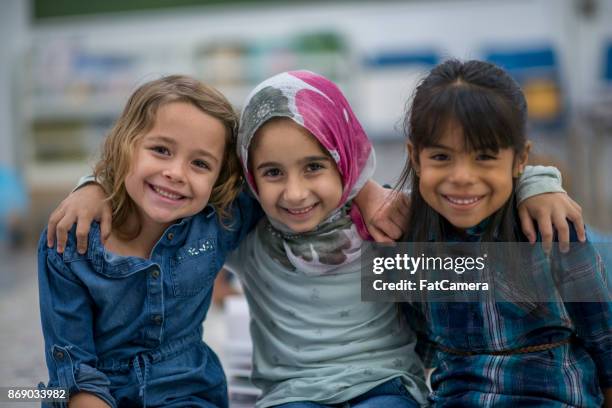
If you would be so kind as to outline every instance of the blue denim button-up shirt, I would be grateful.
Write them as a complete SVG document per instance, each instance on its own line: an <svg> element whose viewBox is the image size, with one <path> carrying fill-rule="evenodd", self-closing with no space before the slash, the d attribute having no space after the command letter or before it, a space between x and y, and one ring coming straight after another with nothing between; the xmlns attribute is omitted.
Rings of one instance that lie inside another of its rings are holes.
<svg viewBox="0 0 612 408"><path fill-rule="evenodd" d="M107 251L101 243L99 225L95 222L90 230L88 252L83 255L77 253L74 230L70 233L64 254L60 254L46 246L46 231L42 234L38 249L40 305L50 386L68 388L71 394L81 391L92 392L113 405L106 370L128 368L135 357L145 355L152 361L164 359L167 354L174 353L183 345L201 341L202 325L210 304L214 278L223 265L227 253L235 248L263 214L254 200L243 193L234 203L229 230L222 227L212 207L207 207L199 214L181 220L168 228L153 248L150 259L115 255Z"/></svg>

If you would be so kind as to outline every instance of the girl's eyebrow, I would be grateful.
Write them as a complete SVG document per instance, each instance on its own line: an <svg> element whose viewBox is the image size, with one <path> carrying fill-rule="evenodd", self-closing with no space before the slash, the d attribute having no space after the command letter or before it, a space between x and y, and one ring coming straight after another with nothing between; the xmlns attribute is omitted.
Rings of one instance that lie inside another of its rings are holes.
<svg viewBox="0 0 612 408"><path fill-rule="evenodd" d="M259 170L264 168L273 167L281 167L283 166L279 163L275 162L265 162L263 163L262 163L258 166L257 166L256 170Z"/></svg>
<svg viewBox="0 0 612 408"><path fill-rule="evenodd" d="M435 143L430 145L424 147L424 148L435 149L441 149L453 151L454 149L448 146L444 145L436 144Z"/></svg>
<svg viewBox="0 0 612 408"><path fill-rule="evenodd" d="M315 161L331 161L331 158L327 156L308 156L299 160L300 163L305 163Z"/></svg>
<svg viewBox="0 0 612 408"><path fill-rule="evenodd" d="M176 145L176 141L173 139L169 137L162 135L154 135L149 137L149 141L159 141L167 143L172 145Z"/></svg>
<svg viewBox="0 0 612 408"><path fill-rule="evenodd" d="M332 161L330 160L332 159L327 156L309 156L302 158L297 162L300 164L316 161ZM270 167L283 167L283 165L282 164L277 162L269 161L270 162L265 162L256 167L256 171L257 170Z"/></svg>
<svg viewBox="0 0 612 408"><path fill-rule="evenodd" d="M163 142L168 144L172 146L176 146L176 141L172 138L162 135L154 135L149 138L148 142ZM198 156L203 156L207 157L215 162L219 161L217 157L211 153L205 150L201 149L196 149L194 153Z"/></svg>

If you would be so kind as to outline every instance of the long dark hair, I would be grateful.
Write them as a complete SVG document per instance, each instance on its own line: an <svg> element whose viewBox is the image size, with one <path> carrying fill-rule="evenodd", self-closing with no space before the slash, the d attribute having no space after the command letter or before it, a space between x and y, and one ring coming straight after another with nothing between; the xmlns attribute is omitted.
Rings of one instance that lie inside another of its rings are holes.
<svg viewBox="0 0 612 408"><path fill-rule="evenodd" d="M523 152L527 143L526 134L527 103L519 85L502 69L491 63L476 60L465 62L452 59L439 64L418 84L411 106L407 111L404 121L404 127L407 137L418 157L418 152L437 143L451 125L460 127L464 136L466 148L470 150L490 150L495 152L510 147L515 151L515 156ZM397 188L412 187L410 215L403 241L429 241L433 234L434 240L444 240L450 224L425 202L419 191L419 177L409 157L398 182ZM482 236L483 241L518 241L514 210L514 185L513 193L505 205L496 212Z"/></svg>

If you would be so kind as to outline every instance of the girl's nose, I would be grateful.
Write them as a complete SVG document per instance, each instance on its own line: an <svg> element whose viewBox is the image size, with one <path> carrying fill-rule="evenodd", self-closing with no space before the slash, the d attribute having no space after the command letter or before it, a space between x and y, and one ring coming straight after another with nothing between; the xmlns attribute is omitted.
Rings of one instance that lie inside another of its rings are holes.
<svg viewBox="0 0 612 408"><path fill-rule="evenodd" d="M450 175L449 179L452 183L459 184L469 184L473 183L475 179L473 170L472 166L468 163L457 163L453 168Z"/></svg>
<svg viewBox="0 0 612 408"><path fill-rule="evenodd" d="M303 182L297 178L289 178L285 186L284 193L284 199L289 203L299 203L305 199L308 195L308 190Z"/></svg>
<svg viewBox="0 0 612 408"><path fill-rule="evenodd" d="M162 171L162 175L166 178L174 182L184 182L184 169L181 163L175 162L173 163L169 163L167 167Z"/></svg>

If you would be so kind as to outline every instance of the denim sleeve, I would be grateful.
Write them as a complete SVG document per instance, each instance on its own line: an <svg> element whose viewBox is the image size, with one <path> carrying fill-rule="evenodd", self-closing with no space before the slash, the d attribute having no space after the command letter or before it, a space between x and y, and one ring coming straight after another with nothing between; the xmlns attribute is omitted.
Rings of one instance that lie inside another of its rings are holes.
<svg viewBox="0 0 612 408"><path fill-rule="evenodd" d="M557 168L550 166L526 166L524 171L519 180L516 189L517 203L520 203L526 199L539 194L557 192L566 192L562 187L562 178L561 174Z"/></svg>
<svg viewBox="0 0 612 408"><path fill-rule="evenodd" d="M264 215L263 211L257 200L249 192L242 191L232 205L231 218L229 226L225 235L224 244L226 251L234 251L247 235Z"/></svg>
<svg viewBox="0 0 612 408"><path fill-rule="evenodd" d="M94 394L115 408L116 404L109 390L110 381L104 373L96 369L97 359L93 334L93 307L87 288L82 285L78 278L63 261L62 255L57 253L54 248L50 249L46 247L46 231L44 231L39 242L38 255L39 296L41 320L45 345L45 355L49 376L49 387L59 387L67 389L70 395L80 392L87 392ZM64 402L55 406L68 406Z"/></svg>

